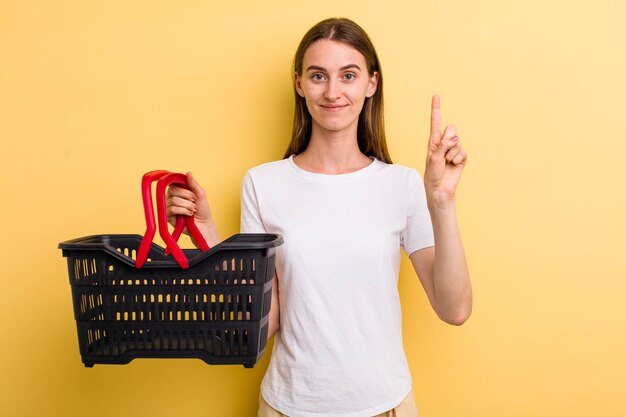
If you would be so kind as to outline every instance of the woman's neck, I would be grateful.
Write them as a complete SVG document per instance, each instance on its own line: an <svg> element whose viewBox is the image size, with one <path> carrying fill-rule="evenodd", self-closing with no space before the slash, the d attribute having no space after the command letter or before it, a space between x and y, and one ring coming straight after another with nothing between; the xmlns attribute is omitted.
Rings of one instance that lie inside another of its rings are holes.
<svg viewBox="0 0 626 417"><path fill-rule="evenodd" d="M294 162L301 168L307 171L331 175L344 174L357 171L365 167L371 163L371 159L362 153L358 146L356 132L347 132L317 131L313 129L310 142L305 150L294 158Z"/></svg>

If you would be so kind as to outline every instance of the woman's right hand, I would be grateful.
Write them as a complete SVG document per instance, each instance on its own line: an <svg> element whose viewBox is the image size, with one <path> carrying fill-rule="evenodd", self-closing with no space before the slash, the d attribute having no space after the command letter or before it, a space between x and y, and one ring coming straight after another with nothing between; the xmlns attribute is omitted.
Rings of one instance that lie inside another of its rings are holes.
<svg viewBox="0 0 626 417"><path fill-rule="evenodd" d="M209 246L212 247L219 243L220 239L209 206L205 191L194 178L191 172L186 173L189 190L173 185L169 186L167 192L167 214L169 223L175 226L177 215L193 216L196 225L202 234ZM188 234L186 227L183 233Z"/></svg>

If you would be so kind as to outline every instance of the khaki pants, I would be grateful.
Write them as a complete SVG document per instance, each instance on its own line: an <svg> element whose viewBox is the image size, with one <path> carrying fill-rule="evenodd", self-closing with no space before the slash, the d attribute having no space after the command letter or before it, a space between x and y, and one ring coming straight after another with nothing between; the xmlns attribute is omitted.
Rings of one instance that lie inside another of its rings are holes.
<svg viewBox="0 0 626 417"><path fill-rule="evenodd" d="M388 411L372 417L419 417L413 392L412 389L402 402L394 408ZM261 395L259 397L259 409L257 417L289 417L274 409L265 401Z"/></svg>

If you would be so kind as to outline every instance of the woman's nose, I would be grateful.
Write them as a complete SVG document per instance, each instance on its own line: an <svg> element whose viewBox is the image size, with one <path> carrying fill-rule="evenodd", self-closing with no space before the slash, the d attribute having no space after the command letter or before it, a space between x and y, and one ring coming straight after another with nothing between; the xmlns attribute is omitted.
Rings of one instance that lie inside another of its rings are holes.
<svg viewBox="0 0 626 417"><path fill-rule="evenodd" d="M339 84L336 80L330 79L326 85L325 93L324 95L326 99L333 100L339 98L340 94L340 88Z"/></svg>

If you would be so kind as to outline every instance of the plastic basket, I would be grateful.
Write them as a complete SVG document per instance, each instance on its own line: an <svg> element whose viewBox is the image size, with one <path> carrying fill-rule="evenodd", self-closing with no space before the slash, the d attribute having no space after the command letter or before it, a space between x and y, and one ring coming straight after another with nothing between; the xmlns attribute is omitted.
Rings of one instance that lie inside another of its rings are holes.
<svg viewBox="0 0 626 417"><path fill-rule="evenodd" d="M199 358L210 364L242 364L246 367L253 367L263 353L266 345L274 264L275 247L282 243L282 236L269 234L237 234L204 253L199 250L183 250L189 261L189 268L182 268L164 253L164 249L155 244L150 247L149 260L141 269L136 269L134 259L143 238L138 235L97 235L61 242L59 247L67 259L80 352L84 366L91 367L95 364L125 364L136 358Z"/></svg>

